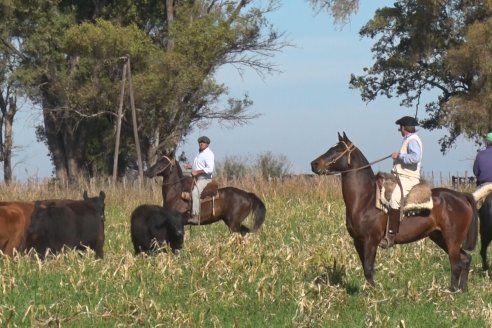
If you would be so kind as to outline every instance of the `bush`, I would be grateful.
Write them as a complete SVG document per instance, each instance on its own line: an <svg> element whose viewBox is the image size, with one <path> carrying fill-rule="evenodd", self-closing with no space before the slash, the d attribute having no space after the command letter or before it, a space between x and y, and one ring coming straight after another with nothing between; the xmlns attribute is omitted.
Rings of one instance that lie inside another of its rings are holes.
<svg viewBox="0 0 492 328"><path fill-rule="evenodd" d="M264 179L279 178L289 173L290 168L291 164L288 159L285 155L275 155L269 151L262 154L258 155L256 163L256 168L261 174Z"/></svg>
<svg viewBox="0 0 492 328"><path fill-rule="evenodd" d="M223 176L227 180L242 179L252 170L244 163L248 162L245 159L237 156L230 156L225 159L223 163L219 163L217 166L217 172L219 176Z"/></svg>

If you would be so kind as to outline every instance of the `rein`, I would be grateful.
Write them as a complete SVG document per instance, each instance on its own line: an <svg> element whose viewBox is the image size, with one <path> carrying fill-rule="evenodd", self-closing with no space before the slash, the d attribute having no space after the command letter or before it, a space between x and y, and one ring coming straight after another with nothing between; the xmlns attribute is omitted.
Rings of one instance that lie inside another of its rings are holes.
<svg viewBox="0 0 492 328"><path fill-rule="evenodd" d="M369 167L374 164L382 161L387 159L391 157L391 153L390 155L384 157L377 160L371 162L363 166L357 168L340 171L326 174L328 175L332 175L341 174L345 173L358 171ZM357 147L352 144L349 147L344 141L340 141L345 145L346 149L344 151L328 164L328 166L332 165L341 158L348 152L348 163L350 166L351 158L351 154Z"/></svg>
<svg viewBox="0 0 492 328"><path fill-rule="evenodd" d="M380 162L387 159L391 157L391 155L389 155L387 156L369 163L361 167L347 170L336 172L335 174L341 173L345 173L350 172L361 170L369 167L376 163Z"/></svg>

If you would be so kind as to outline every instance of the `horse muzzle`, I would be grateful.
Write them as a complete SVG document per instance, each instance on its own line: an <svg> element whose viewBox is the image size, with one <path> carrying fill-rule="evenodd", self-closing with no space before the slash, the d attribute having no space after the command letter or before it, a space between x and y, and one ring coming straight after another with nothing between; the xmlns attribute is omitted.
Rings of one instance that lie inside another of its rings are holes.
<svg viewBox="0 0 492 328"><path fill-rule="evenodd" d="M320 175L326 174L326 173L330 171L323 165L321 165L325 163L319 163L321 162L316 160L312 162L311 163L311 169L313 173Z"/></svg>

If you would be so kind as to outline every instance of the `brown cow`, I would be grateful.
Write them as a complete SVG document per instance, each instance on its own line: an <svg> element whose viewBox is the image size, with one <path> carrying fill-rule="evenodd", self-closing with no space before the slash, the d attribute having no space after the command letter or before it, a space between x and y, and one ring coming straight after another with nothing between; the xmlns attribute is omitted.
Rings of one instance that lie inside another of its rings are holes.
<svg viewBox="0 0 492 328"><path fill-rule="evenodd" d="M14 252L22 250L25 245L25 234L31 222L31 217L34 207L34 202L0 202L0 250L6 255L13 256Z"/></svg>
<svg viewBox="0 0 492 328"><path fill-rule="evenodd" d="M30 227L32 215L35 207L35 202L9 201L0 201L0 251L4 254L12 257L14 253L22 251L26 249L26 240L28 228ZM75 201L73 200L55 199L57 200L45 200L39 201L39 204L47 203L52 205L56 204L60 205ZM85 197L88 194L84 193Z"/></svg>

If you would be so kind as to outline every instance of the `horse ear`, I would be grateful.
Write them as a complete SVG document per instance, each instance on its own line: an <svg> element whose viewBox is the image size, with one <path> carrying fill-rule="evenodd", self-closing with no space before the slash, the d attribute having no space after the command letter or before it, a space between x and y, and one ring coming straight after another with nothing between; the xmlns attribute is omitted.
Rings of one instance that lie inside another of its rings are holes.
<svg viewBox="0 0 492 328"><path fill-rule="evenodd" d="M338 133L338 140L341 141L342 141L342 138L339 132Z"/></svg>
<svg viewBox="0 0 492 328"><path fill-rule="evenodd" d="M350 141L347 136L345 132L343 132L343 137L344 141L349 142L350 142Z"/></svg>

